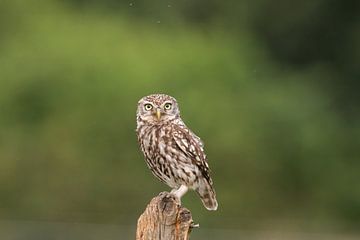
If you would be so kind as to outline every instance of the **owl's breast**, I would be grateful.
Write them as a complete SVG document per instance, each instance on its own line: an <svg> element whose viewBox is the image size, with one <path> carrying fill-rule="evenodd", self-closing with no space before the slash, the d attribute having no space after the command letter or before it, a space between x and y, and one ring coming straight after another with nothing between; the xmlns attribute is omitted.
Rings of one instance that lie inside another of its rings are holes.
<svg viewBox="0 0 360 240"><path fill-rule="evenodd" d="M159 150L160 138L163 134L164 130L156 126L145 126L139 131L138 132L138 138L141 148L142 151L147 159L153 161L155 160L159 153Z"/></svg>

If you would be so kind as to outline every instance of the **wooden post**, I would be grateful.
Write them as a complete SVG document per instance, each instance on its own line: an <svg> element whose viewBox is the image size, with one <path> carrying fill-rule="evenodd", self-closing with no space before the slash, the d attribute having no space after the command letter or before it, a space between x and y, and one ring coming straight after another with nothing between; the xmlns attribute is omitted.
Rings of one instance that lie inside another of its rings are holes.
<svg viewBox="0 0 360 240"><path fill-rule="evenodd" d="M181 206L179 200L173 195L166 192L161 192L158 196L153 198L143 213L138 219L136 235L136 240L188 240L192 228L199 226L193 224L191 213L189 210Z"/></svg>

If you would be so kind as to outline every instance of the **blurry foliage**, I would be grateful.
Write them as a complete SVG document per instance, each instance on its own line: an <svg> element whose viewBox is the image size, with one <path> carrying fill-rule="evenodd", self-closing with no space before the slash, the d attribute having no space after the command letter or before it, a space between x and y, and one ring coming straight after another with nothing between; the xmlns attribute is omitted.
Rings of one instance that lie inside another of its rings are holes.
<svg viewBox="0 0 360 240"><path fill-rule="evenodd" d="M135 133L135 112L138 99L145 95L156 92L165 92L178 98L185 122L205 141L220 206L218 213L210 213L203 209L197 195L189 193L182 201L191 209L197 221L203 224L227 227L254 223L259 224L259 219L301 219L311 223L334 221L344 222L348 226L354 226L360 222L360 164L359 160L360 126L358 106L359 54L360 48L358 6L356 1L330 1L296 2L296 6L285 1L231 1L227 3L219 1L85 1L81 0L51 1L14 1L0 2L0 209L2 218L10 218L129 222L135 223L137 216L151 197L167 187L156 180L147 169L137 145Z"/></svg>

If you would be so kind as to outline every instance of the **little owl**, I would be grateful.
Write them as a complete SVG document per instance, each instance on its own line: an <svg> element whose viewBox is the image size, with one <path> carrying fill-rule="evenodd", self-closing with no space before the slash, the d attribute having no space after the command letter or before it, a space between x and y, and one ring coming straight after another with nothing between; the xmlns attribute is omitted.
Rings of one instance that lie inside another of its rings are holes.
<svg viewBox="0 0 360 240"><path fill-rule="evenodd" d="M187 192L189 188L195 190L200 197L205 207L209 210L216 210L218 206L212 180L209 173L210 171L204 151L204 145L200 138L193 133L184 123L181 118L177 102L173 97L163 94L154 94L142 98L138 103L137 114L137 132L138 140L148 166L157 178L172 188L171 193L180 199Z"/></svg>

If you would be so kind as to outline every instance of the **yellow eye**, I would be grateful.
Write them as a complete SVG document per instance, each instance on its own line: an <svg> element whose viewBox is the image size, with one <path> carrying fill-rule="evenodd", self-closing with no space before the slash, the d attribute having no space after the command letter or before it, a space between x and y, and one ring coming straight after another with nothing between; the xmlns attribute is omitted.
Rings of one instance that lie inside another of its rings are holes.
<svg viewBox="0 0 360 240"><path fill-rule="evenodd" d="M170 103L166 103L164 106L165 111L166 110L170 110L172 106L172 104Z"/></svg>
<svg viewBox="0 0 360 240"><path fill-rule="evenodd" d="M144 108L146 111L149 111L154 107L150 104L146 104L145 103Z"/></svg>

